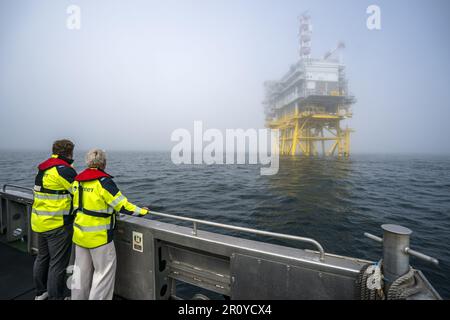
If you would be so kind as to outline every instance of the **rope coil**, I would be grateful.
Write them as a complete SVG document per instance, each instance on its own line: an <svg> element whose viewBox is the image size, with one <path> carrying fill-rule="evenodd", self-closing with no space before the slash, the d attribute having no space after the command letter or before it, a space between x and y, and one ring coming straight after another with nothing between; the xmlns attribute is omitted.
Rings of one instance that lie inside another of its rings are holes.
<svg viewBox="0 0 450 320"><path fill-rule="evenodd" d="M415 275L415 271L410 266L410 270L404 275L395 280L390 287L387 294L387 300L405 300L415 294L419 293L421 290L418 279Z"/></svg>
<svg viewBox="0 0 450 320"><path fill-rule="evenodd" d="M369 289L367 285L369 277L373 274L371 274L366 272L368 268L372 266L372 264L368 264L362 267L357 279L356 292L357 296L358 295L356 298L362 300L384 300L384 294L383 289L378 290L374 289ZM381 267L381 263L380 261L380 265Z"/></svg>
<svg viewBox="0 0 450 320"><path fill-rule="evenodd" d="M356 289L357 299L366 300L405 300L421 291L420 279L416 275L414 269L410 267L410 270L404 275L395 280L390 286L385 295L385 289L384 281L382 281L382 288L378 290L376 289L368 289L368 279L374 274L366 272L369 267L373 266L371 263L363 266L357 278ZM382 260L377 265L382 269Z"/></svg>

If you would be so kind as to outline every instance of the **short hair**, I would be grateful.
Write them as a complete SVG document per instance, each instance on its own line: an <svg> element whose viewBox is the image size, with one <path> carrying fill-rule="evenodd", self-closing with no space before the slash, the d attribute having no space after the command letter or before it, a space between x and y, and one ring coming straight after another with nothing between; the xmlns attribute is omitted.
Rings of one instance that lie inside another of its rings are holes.
<svg viewBox="0 0 450 320"><path fill-rule="evenodd" d="M52 149L52 153L59 156L68 157L73 155L74 146L75 146L73 142L69 140L65 139L61 140L58 140L53 143Z"/></svg>
<svg viewBox="0 0 450 320"><path fill-rule="evenodd" d="M86 155L85 159L86 161L86 165L90 168L101 168L106 166L106 152L100 149L91 149Z"/></svg>

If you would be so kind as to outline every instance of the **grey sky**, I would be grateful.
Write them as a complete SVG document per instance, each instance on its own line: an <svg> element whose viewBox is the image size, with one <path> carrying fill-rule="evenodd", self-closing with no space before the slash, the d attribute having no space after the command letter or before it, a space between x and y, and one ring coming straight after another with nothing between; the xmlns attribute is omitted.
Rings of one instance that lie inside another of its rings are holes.
<svg viewBox="0 0 450 320"><path fill-rule="evenodd" d="M46 149L55 138L69 137L82 149L98 146L108 149L128 149L141 150L170 149L170 133L177 128L192 129L194 120L203 120L206 128L263 128L264 118L261 102L264 96L262 84L265 80L279 79L297 58L297 15L309 9L314 27L313 56L320 56L342 39L348 44L344 54L351 91L359 101L354 107L354 118L348 123L354 130L352 152L450 152L447 124L450 117L450 67L449 22L450 2L445 0L423 1L379 1L349 0L295 1L253 0L101 1L54 1L0 0L0 149ZM366 27L366 7L371 4L380 5L382 15L382 31L369 31ZM81 7L81 31L71 31L66 28L67 8L71 3Z"/></svg>

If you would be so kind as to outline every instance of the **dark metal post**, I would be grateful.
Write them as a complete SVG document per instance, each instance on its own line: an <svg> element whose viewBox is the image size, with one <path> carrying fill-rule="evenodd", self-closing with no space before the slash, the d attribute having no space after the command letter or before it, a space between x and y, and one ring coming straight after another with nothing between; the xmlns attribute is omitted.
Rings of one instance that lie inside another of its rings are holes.
<svg viewBox="0 0 450 320"><path fill-rule="evenodd" d="M409 260L409 256L404 250L410 246L410 236L412 233L411 229L396 225L382 225L382 229L384 230L383 239L383 271L385 279L388 283L391 283L408 272L410 268Z"/></svg>

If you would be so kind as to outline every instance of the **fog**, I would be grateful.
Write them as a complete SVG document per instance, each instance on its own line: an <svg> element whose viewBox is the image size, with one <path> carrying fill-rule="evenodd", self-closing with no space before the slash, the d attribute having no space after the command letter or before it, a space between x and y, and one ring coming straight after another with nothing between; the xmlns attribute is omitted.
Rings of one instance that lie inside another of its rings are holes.
<svg viewBox="0 0 450 320"><path fill-rule="evenodd" d="M71 138L80 149L99 147L109 150L169 150L175 144L170 141L171 132L179 128L193 129L194 120L202 120L206 128L264 128L264 116L262 102L264 98L263 81L279 79L298 58L298 15L307 9L311 15L314 31L312 45L313 57L320 57L340 40L347 42L344 54L350 90L358 100L353 107L354 117L348 123L355 131L352 137L352 153L408 152L421 153L450 153L449 135L447 125L450 118L449 59L450 2L446 1L348 1L204 0L150 1L74 0L70 1L0 0L0 149L48 149L55 138ZM381 30L370 31L366 26L366 7L376 3L381 9ZM67 29L67 8L76 4L81 10L81 30Z"/></svg>

